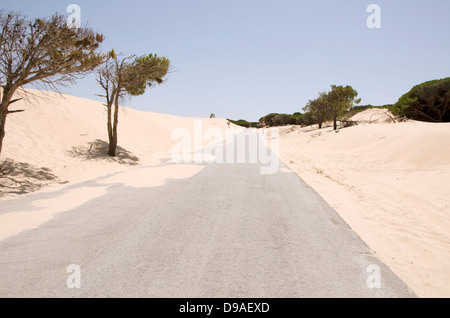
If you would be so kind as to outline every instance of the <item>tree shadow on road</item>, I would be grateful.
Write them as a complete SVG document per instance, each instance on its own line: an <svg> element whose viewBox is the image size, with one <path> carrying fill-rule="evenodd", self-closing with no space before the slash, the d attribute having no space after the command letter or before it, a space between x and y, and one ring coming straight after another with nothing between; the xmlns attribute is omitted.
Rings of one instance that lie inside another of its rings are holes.
<svg viewBox="0 0 450 318"><path fill-rule="evenodd" d="M117 146L117 152L116 157L112 157L107 154L109 145L107 142L97 139L86 146L82 146L74 147L70 150L68 152L71 156L81 158L85 160L104 160L110 162L116 162L123 165L137 165L139 162L139 158L121 147Z"/></svg>
<svg viewBox="0 0 450 318"><path fill-rule="evenodd" d="M34 192L51 183L59 182L58 178L49 168L35 166L27 163L18 162L11 159L7 159L0 163L0 198L9 195L19 195ZM59 183L65 183L64 181Z"/></svg>

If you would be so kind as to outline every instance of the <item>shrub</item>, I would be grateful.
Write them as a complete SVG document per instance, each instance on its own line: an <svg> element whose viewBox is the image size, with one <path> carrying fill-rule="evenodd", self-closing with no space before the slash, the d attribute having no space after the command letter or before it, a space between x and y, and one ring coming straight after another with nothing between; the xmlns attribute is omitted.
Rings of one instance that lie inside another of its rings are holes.
<svg viewBox="0 0 450 318"><path fill-rule="evenodd" d="M241 119L236 121L234 120L227 119L227 120L236 125L247 128L256 128L258 127L258 123L254 122L249 122L245 120Z"/></svg>
<svg viewBox="0 0 450 318"><path fill-rule="evenodd" d="M274 126L278 126L293 125L296 123L296 119L291 115L285 114L279 114L273 118L273 122Z"/></svg>
<svg viewBox="0 0 450 318"><path fill-rule="evenodd" d="M271 113L261 118L260 121L261 123L265 122L267 126L274 126L274 124L273 119L278 115L280 114L276 113Z"/></svg>
<svg viewBox="0 0 450 318"><path fill-rule="evenodd" d="M302 126L310 126L316 124L317 124L317 122L314 118L314 117L311 112L307 112L303 114L302 119Z"/></svg>
<svg viewBox="0 0 450 318"><path fill-rule="evenodd" d="M393 114L399 116L406 116L406 117L414 120L430 122L450 122L450 77L444 79L425 82L414 87L407 93L402 96L399 100L392 108Z"/></svg>
<svg viewBox="0 0 450 318"><path fill-rule="evenodd" d="M242 119L238 120L231 120L229 119L227 120L234 124L240 126L248 128L250 127L250 123L245 120Z"/></svg>
<svg viewBox="0 0 450 318"><path fill-rule="evenodd" d="M298 125L304 126L303 125L304 121L303 117L303 113L302 115L301 112L299 116L297 116L295 124Z"/></svg>

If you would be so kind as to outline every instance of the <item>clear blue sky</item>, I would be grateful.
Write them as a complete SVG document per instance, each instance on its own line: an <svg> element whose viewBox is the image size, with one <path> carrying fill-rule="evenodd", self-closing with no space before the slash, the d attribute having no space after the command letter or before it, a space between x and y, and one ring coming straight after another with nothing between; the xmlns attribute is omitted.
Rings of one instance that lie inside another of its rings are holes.
<svg viewBox="0 0 450 318"><path fill-rule="evenodd" d="M66 9L70 3L81 5L82 21L107 37L102 48L105 52L111 49L128 54L156 53L171 59L174 70L167 83L150 90L143 96L131 99L125 105L137 109L193 117L206 117L213 112L219 117L255 121L269 112L290 113L299 112L309 99L314 99L320 91L328 90L331 84L352 85L359 93L363 104L381 105L395 102L413 86L425 81L450 76L450 0L444 0L275 0L211 0L107 1L103 0L43 1L2 0L2 9L14 9L34 18L48 16L56 12L67 14ZM93 94L102 93L91 75L64 91L72 95L101 100ZM366 24L368 4L377 3L381 8L381 29L369 29Z"/></svg>

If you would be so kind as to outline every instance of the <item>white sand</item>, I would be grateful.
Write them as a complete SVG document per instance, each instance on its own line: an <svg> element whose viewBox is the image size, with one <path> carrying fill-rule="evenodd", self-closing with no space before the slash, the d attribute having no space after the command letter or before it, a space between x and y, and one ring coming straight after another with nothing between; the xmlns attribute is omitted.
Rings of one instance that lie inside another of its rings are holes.
<svg viewBox="0 0 450 318"><path fill-rule="evenodd" d="M296 126L283 129L280 137L281 159L293 169L327 201L371 248L395 273L411 286L420 297L450 297L450 124L432 124L412 121L387 124L391 116L383 116L379 110L368 110L355 116L353 120L376 123L342 129L336 134L330 127L319 130L310 127L302 128Z"/></svg>
<svg viewBox="0 0 450 318"><path fill-rule="evenodd" d="M91 142L98 140L108 141L106 126L106 108L103 103L81 98L53 93L44 93L34 90L26 90L39 98L29 95L29 99L12 105L12 109L26 109L24 113L12 114L7 117L6 137L0 160L8 158L42 167L50 168L60 179L71 181L82 180L111 172L111 169L120 170L125 166L107 158L86 160L82 157L75 157L69 153L75 147L79 151L88 151ZM119 116L119 122L118 145L138 158L140 166L157 163L164 159L170 159L170 151L179 141L171 139L172 132L178 128L188 129L194 136L194 120L201 120L204 131L210 128L217 128L224 132L227 128L227 121L223 119L188 118L149 112L144 112L122 107ZM206 140L203 146L207 144Z"/></svg>
<svg viewBox="0 0 450 318"><path fill-rule="evenodd" d="M120 183L134 188L153 187L164 185L166 179L183 179L188 178L198 173L204 169L204 166L188 164L176 164L178 165L173 165L157 167L149 167L141 168L123 173L116 174L115 176L104 179L99 183L106 184ZM145 178L141 177L145 175Z"/></svg>
<svg viewBox="0 0 450 318"><path fill-rule="evenodd" d="M318 191L380 258L386 263L422 297L450 297L450 124L433 124L414 122L386 124L392 120L381 110L369 110L355 116L355 120L371 123L343 129L337 134L329 127L321 130L295 127L284 128L280 135L280 157L308 183ZM113 173L117 174L101 181L105 187L72 190L54 199L35 203L36 211L21 211L0 215L0 239L19 233L25 229L37 227L57 213L64 212L102 194L109 185L119 182L135 187L159 186L168 178L186 178L199 172L203 168L193 165L157 165L170 158L170 152L178 141L171 140L171 133L178 128L184 128L193 133L195 119L124 109L119 118L119 145L131 154L122 158L126 162L132 162L134 155L140 160L136 166L122 165L119 161L93 155L89 160L86 155L91 143L97 140L107 141L105 108L100 102L52 93L43 94L33 90L27 90L41 98L15 103L13 109L26 109L24 113L9 115L7 121L7 134L0 160L10 158L16 161L50 169L60 180L74 183ZM200 119L204 129L217 128L224 132L227 128L225 119ZM49 191L65 185L57 185L43 189ZM125 179L120 171L131 171Z"/></svg>
<svg viewBox="0 0 450 318"><path fill-rule="evenodd" d="M33 203L37 210L29 211L22 211L12 212L0 215L0 241L14 235L18 234L25 230L37 228L38 227L51 219L55 214L73 209L92 199L100 196L106 193L106 188L92 187L87 187L79 189L75 189L60 196L53 199L37 201Z"/></svg>
<svg viewBox="0 0 450 318"><path fill-rule="evenodd" d="M12 114L8 116L6 130L7 134L0 160L11 159L17 162L31 165L30 172L12 178L17 181L28 180L37 183L44 182L47 186L40 191L64 190L64 194L51 200L33 202L34 211L25 211L19 210L0 215L0 240L28 229L36 228L51 219L55 214L70 210L105 193L108 187L118 182L133 187L149 187L163 185L167 179L179 179L191 177L202 170L204 166L187 164L173 164L165 165L171 158L171 150L180 140L172 140L172 132L177 129L182 129L194 136L195 126L199 131L199 120L202 130L217 129L226 138L226 131L230 131L226 119L186 118L162 114L138 111L127 108L121 108L119 119L119 146L130 153L118 152L118 160L101 155L90 147L92 142L99 140L104 142L108 142L106 126L106 109L101 102L53 93L43 93L36 90L27 90L27 99L14 104L12 109L25 109L23 113ZM69 185L114 173L114 175L99 182L105 187L65 189ZM48 181L34 178L27 175L43 175L42 167L48 168L59 179ZM17 196L0 187L0 202ZM202 148L212 141L204 140L203 144L192 144L194 150ZM17 186L15 182L3 178L1 182L7 182L11 186ZM57 182L69 182L62 185ZM233 125L231 130L238 129Z"/></svg>

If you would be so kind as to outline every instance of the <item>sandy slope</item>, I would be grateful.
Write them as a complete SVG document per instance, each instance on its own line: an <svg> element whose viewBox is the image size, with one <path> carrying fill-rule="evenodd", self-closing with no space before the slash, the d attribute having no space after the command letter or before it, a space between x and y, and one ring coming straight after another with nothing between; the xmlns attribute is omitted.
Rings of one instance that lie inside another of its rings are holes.
<svg viewBox="0 0 450 318"><path fill-rule="evenodd" d="M422 297L450 297L450 124L433 124L409 121L395 124L381 110L368 110L356 115L353 119L362 122L359 126L342 129L337 134L330 128L319 129L293 127L283 128L280 138L281 159L291 166L298 174L327 200L356 232L377 254L386 263Z"/></svg>
<svg viewBox="0 0 450 318"><path fill-rule="evenodd" d="M24 100L14 104L11 110L26 110L22 113L12 114L8 116L3 150L0 159L1 168L7 173L0 178L0 200L5 200L37 191L47 191L62 190L64 194L53 200L34 203L37 210L33 213L24 213L19 208L18 212L2 214L0 202L0 240L28 229L36 228L52 218L56 213L73 208L103 194L103 188L84 188L80 190L71 190L69 185L102 176L111 175L107 180L134 186L143 185L150 187L164 184L167 179L181 179L190 177L202 170L202 166L181 164L164 165L171 157L172 148L180 143L180 136L172 136L174 131L181 130L189 135L189 139L197 134L202 139L204 133L209 129L216 130L215 138L191 145L190 150L201 149L210 142L216 141L226 137L227 133L242 129L233 125L229 128L225 119L185 118L181 117L122 108L119 117L119 146L116 159L106 155L107 147L106 110L103 103L72 96L27 89L15 97L25 96ZM137 166L146 166L147 168L129 172ZM123 171L128 171L127 178L123 178Z"/></svg>
<svg viewBox="0 0 450 318"><path fill-rule="evenodd" d="M26 99L13 105L12 109L26 109L24 113L12 114L7 117L6 137L0 161L12 159L21 171L29 171L28 175L35 178L27 178L32 182L53 183L54 180L75 182L114 171L125 169L137 164L154 164L170 157L170 151L180 140L172 140L172 132L178 128L187 129L194 136L194 122L200 119L203 131L212 128L217 128L225 134L228 122L224 119L186 118L156 113L138 111L125 107L121 109L119 119L119 144L120 150L115 160L103 155L107 146L106 110L102 103L86 99L52 93L44 93L34 90L27 90L28 94ZM17 175L14 179L23 180L24 175Z"/></svg>
<svg viewBox="0 0 450 318"><path fill-rule="evenodd" d="M409 122L393 124L388 116L379 110L370 110L355 116L355 120L372 123L344 129L335 134L329 127L321 130L295 127L283 128L280 137L280 158L290 165L298 174L327 200L356 232L387 264L421 296L450 297L450 291L450 180L450 125ZM114 160L102 154L107 141L105 108L100 102L64 95L28 90L29 98L14 105L13 109L25 109L25 112L8 116L7 135L0 160L5 168L16 167L8 173L9 179L1 178L0 200L5 200L16 190L27 193L49 184L51 189L60 182L77 182L114 172L119 173L112 177L120 180L120 172L136 165L150 165L163 162L170 157L169 153L179 141L170 139L172 132L178 128L187 129L193 136L195 119L124 109L120 113L119 134L119 145L122 149ZM135 178L120 181L129 183L162 184L166 178L186 178L197 173L199 169L188 169L174 165L172 170L165 167L147 169L152 176L146 180ZM68 193L63 202L45 203L45 213L29 226L33 227L50 217L60 203L72 206L79 206L80 194ZM217 128L225 138L226 119L197 119L202 121L202 129ZM23 217L3 215L12 219L18 226L14 233L28 226ZM82 193L84 203L94 193Z"/></svg>

